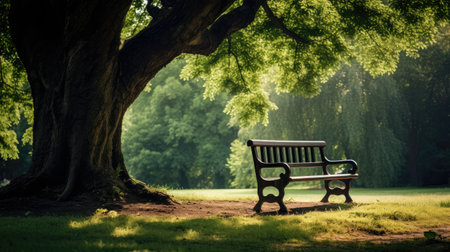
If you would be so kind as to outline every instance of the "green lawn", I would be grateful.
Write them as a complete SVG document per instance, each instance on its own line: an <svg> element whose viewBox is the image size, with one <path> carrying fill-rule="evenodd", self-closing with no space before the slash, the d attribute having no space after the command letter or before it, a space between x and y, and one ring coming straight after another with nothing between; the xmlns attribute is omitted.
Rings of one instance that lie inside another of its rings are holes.
<svg viewBox="0 0 450 252"><path fill-rule="evenodd" d="M0 251L89 251L104 250L127 251L275 251L279 250L330 251L449 251L450 245L448 241L426 238L382 244L371 242L355 242L352 238L367 235L378 235L382 236L415 232L419 230L433 229L450 225L450 188L417 189L404 188L400 189L352 189L352 195L357 204L342 204L341 209L322 212L311 212L301 215L244 217L215 217L191 219L172 217L155 217L117 216L112 212L111 217L92 216L88 217L0 217ZM180 201L191 199L254 199L255 190L169 190ZM323 192L319 190L304 190L292 186L288 191L287 195L295 200L315 201L321 198ZM334 202L341 202L341 198L334 198Z"/></svg>
<svg viewBox="0 0 450 252"><path fill-rule="evenodd" d="M378 189L356 188L351 188L350 193L355 203L393 202L404 201L439 200L450 200L450 188L392 188ZM258 200L256 190L257 189L190 189L184 190L167 190L169 194L180 200ZM287 186L285 197L286 201L315 202L320 201L325 194L325 190L315 189L305 189L299 185ZM344 202L345 197L341 196L330 196L330 202ZM277 194L277 190L267 190L267 193L273 193Z"/></svg>

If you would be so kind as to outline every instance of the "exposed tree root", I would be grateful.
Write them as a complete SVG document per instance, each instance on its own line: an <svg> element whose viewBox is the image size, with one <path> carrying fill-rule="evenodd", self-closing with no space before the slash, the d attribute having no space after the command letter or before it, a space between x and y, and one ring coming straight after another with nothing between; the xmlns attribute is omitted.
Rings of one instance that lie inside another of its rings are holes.
<svg viewBox="0 0 450 252"><path fill-rule="evenodd" d="M83 190L73 190L69 197L60 197L65 194L60 194L63 188L61 185L57 186L56 185L50 186L42 182L42 179L28 175L23 175L12 180L10 184L4 187L0 188L0 199L36 197L39 198L52 199L56 201L78 200L98 202L150 202L158 204L164 204L169 205L178 203L171 198L168 194L155 190L149 189L144 183L134 179L129 179L123 183L125 188L122 195L119 195L115 188L119 189L119 187L110 185L96 188L87 188Z"/></svg>
<svg viewBox="0 0 450 252"><path fill-rule="evenodd" d="M156 190L152 190L145 186L143 182L133 179L129 179L125 184L129 190L129 194L126 200L129 201L137 201L135 202L149 201L160 204L179 204L171 198L168 194Z"/></svg>

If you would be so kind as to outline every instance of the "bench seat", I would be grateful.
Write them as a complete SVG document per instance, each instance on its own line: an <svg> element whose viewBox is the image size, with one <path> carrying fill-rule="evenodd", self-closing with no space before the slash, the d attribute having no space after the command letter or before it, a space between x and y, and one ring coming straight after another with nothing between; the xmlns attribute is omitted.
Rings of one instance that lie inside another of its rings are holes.
<svg viewBox="0 0 450 252"><path fill-rule="evenodd" d="M359 177L358 174L333 174L331 175L323 175L303 176L298 176L290 177L290 181L296 182L303 181L308 181L327 180L334 180L351 179L355 179Z"/></svg>
<svg viewBox="0 0 450 252"><path fill-rule="evenodd" d="M357 174L334 174L330 175L322 175L302 176L292 176L288 179L292 182L308 181L327 180L334 180L351 179L355 179L359 177L359 175ZM264 180L269 181L273 181L280 180L280 178L278 177L274 177L270 178L263 178Z"/></svg>

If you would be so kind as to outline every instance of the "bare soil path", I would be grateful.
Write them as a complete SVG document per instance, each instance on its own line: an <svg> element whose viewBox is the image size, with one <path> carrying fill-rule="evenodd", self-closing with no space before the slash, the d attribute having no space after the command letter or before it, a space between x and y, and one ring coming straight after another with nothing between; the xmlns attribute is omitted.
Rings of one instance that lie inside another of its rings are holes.
<svg viewBox="0 0 450 252"><path fill-rule="evenodd" d="M278 205L265 203L263 206L263 212L260 214L255 213L252 209L256 202L248 200L226 200L184 201L169 205L150 203L129 203L125 202L113 203L102 203L94 201L72 201L58 202L52 199L34 198L11 198L13 199L0 200L0 216L43 216L47 215L54 216L72 215L77 216L86 216L93 215L97 209L101 208L109 210L113 210L121 214L141 216L168 216L194 218L200 218L218 216L224 217L241 216L272 215L277 215ZM290 214L302 214L311 211L323 211L339 208L337 204L330 203L302 202L289 202L285 204L290 210Z"/></svg>

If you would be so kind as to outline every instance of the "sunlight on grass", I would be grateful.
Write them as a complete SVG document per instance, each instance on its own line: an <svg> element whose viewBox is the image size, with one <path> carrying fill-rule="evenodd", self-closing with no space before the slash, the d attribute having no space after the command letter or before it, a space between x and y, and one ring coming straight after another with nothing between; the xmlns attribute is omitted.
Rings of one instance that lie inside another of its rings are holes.
<svg viewBox="0 0 450 252"><path fill-rule="evenodd" d="M176 240L198 240L200 237L200 233L194 230L190 229L183 234L176 237Z"/></svg>
<svg viewBox="0 0 450 252"><path fill-rule="evenodd" d="M70 221L69 226L72 228L78 229L87 228L85 227L101 224L103 221L103 219L99 218L90 218L90 219L79 221Z"/></svg>
<svg viewBox="0 0 450 252"><path fill-rule="evenodd" d="M117 237L123 237L135 235L139 230L138 228L126 227L116 227L112 233L112 236Z"/></svg>

